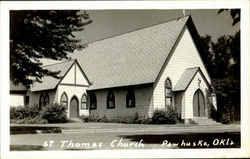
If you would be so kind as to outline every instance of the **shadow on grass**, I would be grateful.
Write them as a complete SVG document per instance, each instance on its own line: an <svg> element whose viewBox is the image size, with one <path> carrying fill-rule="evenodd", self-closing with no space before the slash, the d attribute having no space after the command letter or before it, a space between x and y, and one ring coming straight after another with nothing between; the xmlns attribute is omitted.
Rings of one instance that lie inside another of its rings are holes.
<svg viewBox="0 0 250 159"><path fill-rule="evenodd" d="M39 126L10 126L10 135L21 134L30 134L45 133L61 133L61 128L59 127L47 127L43 126L45 127Z"/></svg>
<svg viewBox="0 0 250 159"><path fill-rule="evenodd" d="M42 146L34 145L10 145L10 151L33 151L44 150L46 149Z"/></svg>
<svg viewBox="0 0 250 159"><path fill-rule="evenodd" d="M143 143L146 144L162 144L164 141L170 143L178 143L177 147L180 148L240 148L240 133L236 132L238 133L193 133L173 134L158 134L144 135L146 134L138 135L126 135L118 136L125 139L129 139L131 141L136 142L140 142L141 139L143 139ZM191 145L187 146L189 142L190 144ZM185 145L183 144L181 143L185 143ZM209 144L209 146L206 145ZM204 143L206 142L207 144Z"/></svg>

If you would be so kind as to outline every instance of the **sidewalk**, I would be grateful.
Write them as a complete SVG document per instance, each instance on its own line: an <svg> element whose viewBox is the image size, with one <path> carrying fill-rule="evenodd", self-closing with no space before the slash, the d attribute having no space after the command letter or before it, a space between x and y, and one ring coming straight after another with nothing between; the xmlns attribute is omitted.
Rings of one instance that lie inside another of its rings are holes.
<svg viewBox="0 0 250 159"><path fill-rule="evenodd" d="M162 125L140 124L130 124L110 123L67 123L63 124L10 124L11 127L21 128L22 127L32 127L35 129L45 128L47 129L51 128L56 128L62 130L58 133L89 133L110 132L163 132L171 134L171 133L182 132L197 133L218 132L240 132L240 125L236 124L226 125L186 125L182 124L170 125Z"/></svg>

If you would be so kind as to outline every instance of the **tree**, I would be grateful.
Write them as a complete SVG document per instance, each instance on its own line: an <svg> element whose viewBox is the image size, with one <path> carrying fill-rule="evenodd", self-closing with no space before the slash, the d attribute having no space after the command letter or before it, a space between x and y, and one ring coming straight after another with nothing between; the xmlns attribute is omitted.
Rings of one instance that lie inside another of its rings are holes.
<svg viewBox="0 0 250 159"><path fill-rule="evenodd" d="M205 51L206 58L210 61L209 64L211 74L212 82L212 87L214 92L217 96L217 100L219 120L226 123L231 121L240 119L240 31L235 34L236 35L230 36L222 36L218 38L217 42L213 42L211 39L211 36L207 35L205 37L201 37L201 42Z"/></svg>
<svg viewBox="0 0 250 159"><path fill-rule="evenodd" d="M50 76L58 78L58 72L53 72L42 67L42 64L39 59L43 58L47 58L57 60L68 59L67 53L71 53L76 49L78 50L83 49L87 45L81 44L81 40L75 38L74 33L84 30L84 27L92 22L89 16L86 12L80 12L76 10L65 11L59 10L27 10L25 11L10 11L10 77L11 81L15 84L22 83L28 87L34 82L41 82L41 78L44 76Z"/></svg>
<svg viewBox="0 0 250 159"><path fill-rule="evenodd" d="M233 24L233 26L240 22L240 9L224 9L220 9L217 14L219 14L225 11L229 11L230 10L230 14L233 20L232 26Z"/></svg>

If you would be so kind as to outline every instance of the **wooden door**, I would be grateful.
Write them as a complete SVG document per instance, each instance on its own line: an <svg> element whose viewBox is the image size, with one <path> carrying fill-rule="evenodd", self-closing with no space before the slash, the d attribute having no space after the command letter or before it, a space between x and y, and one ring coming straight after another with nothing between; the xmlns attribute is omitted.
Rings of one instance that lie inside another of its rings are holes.
<svg viewBox="0 0 250 159"><path fill-rule="evenodd" d="M76 97L73 97L70 103L70 118L77 118L79 115L78 116L79 112L78 114L79 109L78 111L78 105L79 105L78 101Z"/></svg>
<svg viewBox="0 0 250 159"><path fill-rule="evenodd" d="M193 116L196 117L204 117L205 115L205 99L203 94L201 90L199 88L195 93L193 97Z"/></svg>

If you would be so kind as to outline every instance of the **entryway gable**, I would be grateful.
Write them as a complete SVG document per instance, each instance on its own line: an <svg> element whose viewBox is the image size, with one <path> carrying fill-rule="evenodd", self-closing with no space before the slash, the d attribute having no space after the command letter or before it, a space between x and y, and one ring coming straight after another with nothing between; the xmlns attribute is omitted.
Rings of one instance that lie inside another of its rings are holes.
<svg viewBox="0 0 250 159"><path fill-rule="evenodd" d="M74 84L75 82L75 62L74 62L67 72L63 78L60 83L69 84Z"/></svg>
<svg viewBox="0 0 250 159"><path fill-rule="evenodd" d="M65 85L76 85L89 86L90 84L90 83L87 77L84 73L82 69L76 60L75 61L61 81L60 84Z"/></svg>
<svg viewBox="0 0 250 159"><path fill-rule="evenodd" d="M76 76L76 82L75 80L76 84L84 85L88 86L86 85L89 85L89 82L86 76L83 72L80 66L80 64L79 66L76 62L75 66L76 72L75 71L76 75L75 78Z"/></svg>
<svg viewBox="0 0 250 159"><path fill-rule="evenodd" d="M202 103L202 108L203 106L204 112L203 110L200 112L205 113L201 116L207 116L207 104L208 100L209 86L206 79L205 78L200 70L199 70L192 79L185 92L185 103L182 109L182 118L185 119L191 119L196 115L194 114L198 112L195 112L194 108L194 104L198 104ZM197 97L197 100L193 99ZM203 104L203 99L204 101L204 107ZM198 91L198 94L194 94L197 93ZM199 97L199 101L198 99ZM197 103L194 103L195 102ZM198 111L198 108L197 109Z"/></svg>

